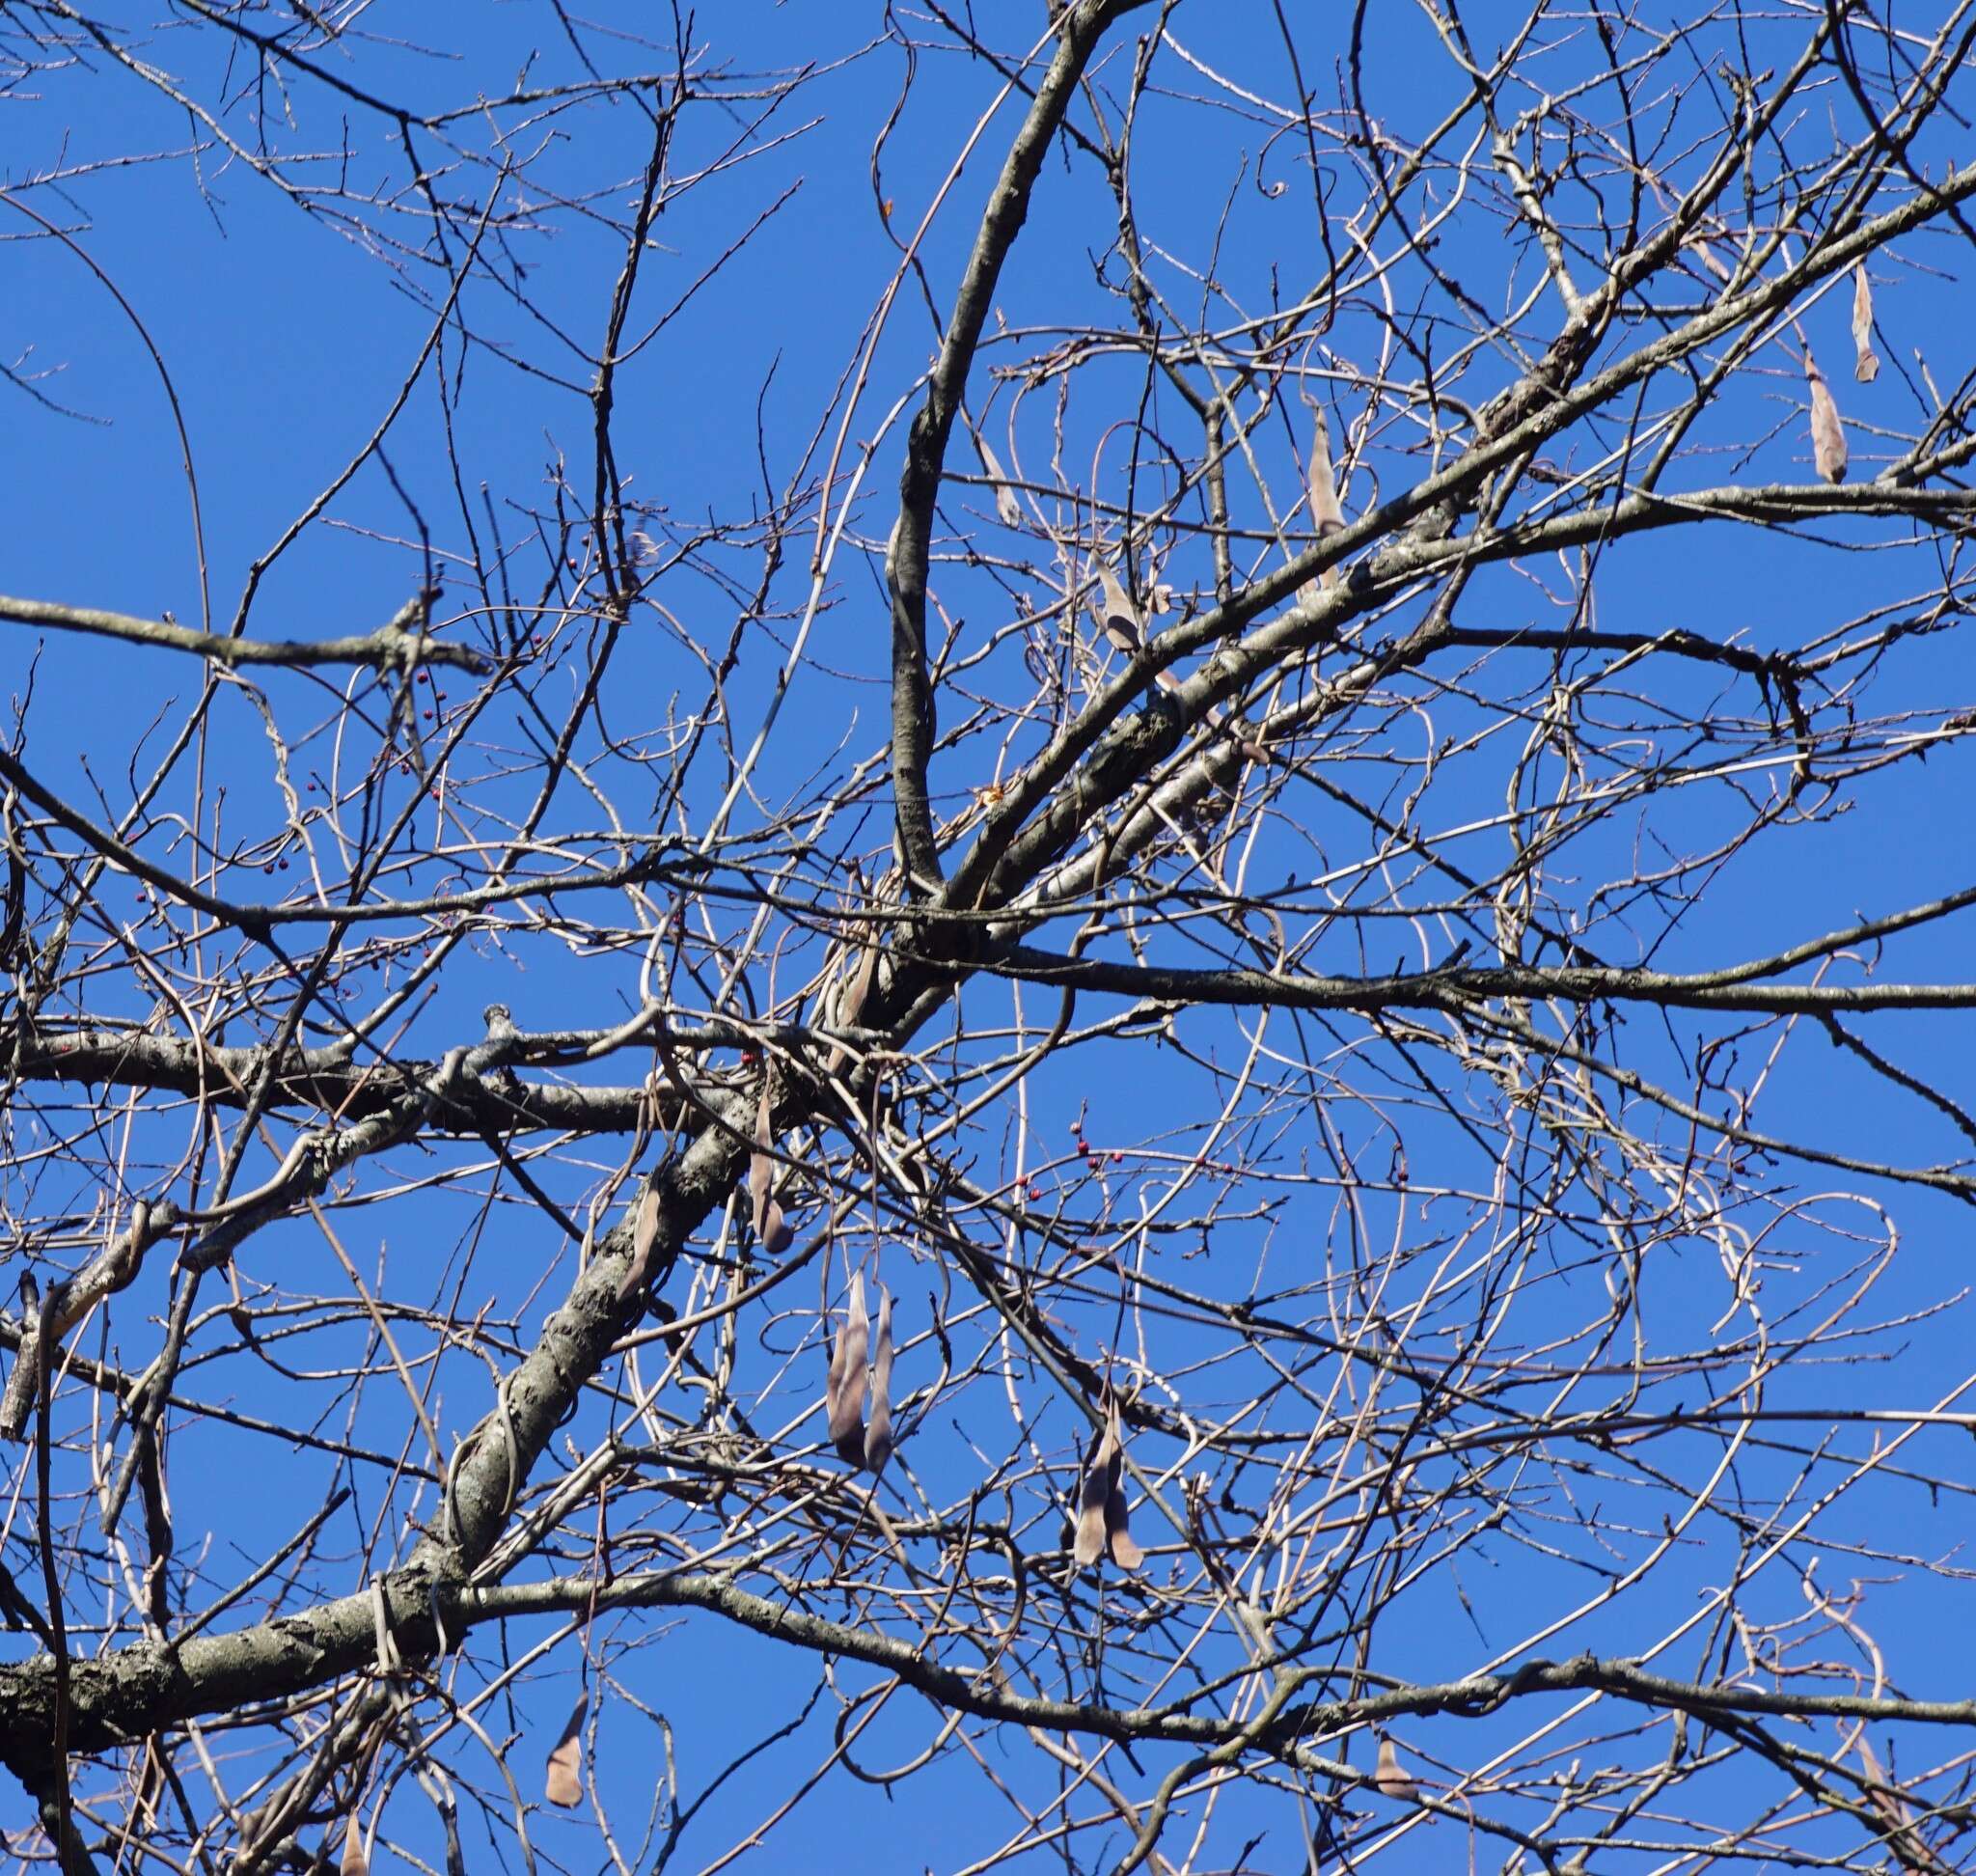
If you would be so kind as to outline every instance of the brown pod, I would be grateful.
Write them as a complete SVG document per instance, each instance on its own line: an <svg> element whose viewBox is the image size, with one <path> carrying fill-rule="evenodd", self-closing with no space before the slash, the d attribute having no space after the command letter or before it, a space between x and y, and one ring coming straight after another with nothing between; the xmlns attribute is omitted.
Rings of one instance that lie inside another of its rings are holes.
<svg viewBox="0 0 1976 1876"><path fill-rule="evenodd" d="M1123 1490L1124 1442L1122 1425L1115 1399L1110 1405L1108 1413L1108 1438L1112 1449L1104 1512L1105 1529L1112 1557L1117 1566L1127 1571L1139 1569L1144 1559L1144 1551L1132 1537L1129 1531L1127 1506Z"/></svg>
<svg viewBox="0 0 1976 1876"><path fill-rule="evenodd" d="M1381 1738L1372 1780L1383 1795L1397 1802L1408 1803L1418 1802L1419 1786L1401 1767L1394 1745L1389 1738Z"/></svg>
<svg viewBox="0 0 1976 1876"><path fill-rule="evenodd" d="M1810 394L1810 421L1815 465L1820 476L1834 484L1845 481L1848 465L1848 454L1840 416L1827 383L1807 348L1805 366Z"/></svg>
<svg viewBox="0 0 1976 1876"><path fill-rule="evenodd" d="M546 1761L544 1796L550 1804L565 1808L575 1807L582 1801L581 1753L581 1730L588 1707L588 1697L580 1696Z"/></svg>
<svg viewBox="0 0 1976 1876"><path fill-rule="evenodd" d="M1864 260L1855 266L1853 280L1853 296L1851 328L1855 347L1855 380L1871 383L1879 374L1880 363L1872 345L1874 313L1871 290Z"/></svg>
<svg viewBox="0 0 1976 1876"><path fill-rule="evenodd" d="M869 1327L861 1271L851 1278L845 1323L837 1338L830 1366L826 1396L828 1435L840 1458L855 1466L863 1463L864 1450L864 1414Z"/></svg>
<svg viewBox="0 0 1976 1876"><path fill-rule="evenodd" d="M875 1476L881 1473L893 1448L892 1426L891 1381L893 1353L892 1323L892 1300L889 1292L881 1288L881 1302L877 1322L870 1375L870 1419L864 1436L863 1454L864 1464Z"/></svg>

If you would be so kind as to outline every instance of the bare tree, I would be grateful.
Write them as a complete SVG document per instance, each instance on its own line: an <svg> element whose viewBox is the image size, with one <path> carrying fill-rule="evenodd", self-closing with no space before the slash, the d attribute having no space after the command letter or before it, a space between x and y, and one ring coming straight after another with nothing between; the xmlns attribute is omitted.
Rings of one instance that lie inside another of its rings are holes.
<svg viewBox="0 0 1976 1876"><path fill-rule="evenodd" d="M153 563L78 503L65 592L0 601L14 682L0 753L9 1288L0 1757L30 1799L5 1827L19 1864L86 1870L556 1866L1160 1869L1971 1867L1966 1532L1976 1415L1963 1275L1971 1164L1967 648L1976 375L1965 298L1976 10L1964 3L1269 7L1166 0L908 10L721 8L667 20L344 0L174 0L163 14L20 0L0 10L14 159L4 268L79 283L146 360L148 410L91 448L181 454L188 526ZM303 337L272 312L288 243L417 317L411 350L284 388L343 454L285 528L237 544L283 414L202 420L155 326L206 267L237 269L203 315L258 370ZM66 334L9 330L10 479L97 411ZM177 220L114 264L98 221L163 172ZM735 337L749 317L836 364L787 372ZM806 1852L816 1817L867 1835Z"/></svg>

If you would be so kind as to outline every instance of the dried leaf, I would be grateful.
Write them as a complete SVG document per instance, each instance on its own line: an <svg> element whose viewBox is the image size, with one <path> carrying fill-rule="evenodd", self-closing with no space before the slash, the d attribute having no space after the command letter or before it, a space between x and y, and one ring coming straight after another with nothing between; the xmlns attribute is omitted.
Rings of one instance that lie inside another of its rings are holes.
<svg viewBox="0 0 1976 1876"><path fill-rule="evenodd" d="M889 1291L881 1290L881 1304L878 1315L870 1380L870 1418L864 1444L864 1462L875 1476L882 1472L892 1450L891 1397L891 1378L893 1355L892 1322L892 1299Z"/></svg>
<svg viewBox="0 0 1976 1876"><path fill-rule="evenodd" d="M869 1326L861 1271L852 1275L844 1326L837 1337L830 1366L826 1395L828 1434L840 1457L853 1466L862 1464L864 1450L864 1419Z"/></svg>
<svg viewBox="0 0 1976 1876"><path fill-rule="evenodd" d="M1373 1781L1383 1795L1397 1802L1407 1803L1417 1802L1419 1795L1418 1785L1401 1767L1391 1739L1381 1738Z"/></svg>
<svg viewBox="0 0 1976 1876"><path fill-rule="evenodd" d="M1024 517L1019 498L1007 479L1003 467L985 440L976 434L975 441L986 472L996 486L996 506L998 518L1002 525L1012 528L1021 527Z"/></svg>
<svg viewBox="0 0 1976 1876"><path fill-rule="evenodd" d="M644 1287L650 1281L653 1255L658 1241L661 1210L657 1190L648 1177L641 1193L633 1229L630 1262L618 1290L620 1302Z"/></svg>
<svg viewBox="0 0 1976 1876"><path fill-rule="evenodd" d="M1872 347L1874 314L1871 289L1864 260L1855 265L1851 329L1855 347L1855 379L1861 382L1871 382L1878 376L1880 362Z"/></svg>
<svg viewBox="0 0 1976 1876"><path fill-rule="evenodd" d="M582 1800L581 1754L581 1729L588 1710L588 1695L579 1697L547 1760L545 1781L545 1798L550 1804L565 1808L577 1807Z"/></svg>
<svg viewBox="0 0 1976 1876"><path fill-rule="evenodd" d="M1834 483L1843 482L1847 473L1848 454L1838 410L1829 389L1808 348L1804 361L1810 392L1810 421L1815 465L1821 477Z"/></svg>
<svg viewBox="0 0 1976 1876"><path fill-rule="evenodd" d="M751 1202L751 1223L758 1239L763 1235L774 1164L769 1148L771 1144L769 1077L764 1067L754 1135L755 1149L751 1155L748 1175L748 1187Z"/></svg>
<svg viewBox="0 0 1976 1876"><path fill-rule="evenodd" d="M342 1852L339 1867L341 1876L369 1876L370 1861L365 1849L360 1808L353 1807L344 1828Z"/></svg>

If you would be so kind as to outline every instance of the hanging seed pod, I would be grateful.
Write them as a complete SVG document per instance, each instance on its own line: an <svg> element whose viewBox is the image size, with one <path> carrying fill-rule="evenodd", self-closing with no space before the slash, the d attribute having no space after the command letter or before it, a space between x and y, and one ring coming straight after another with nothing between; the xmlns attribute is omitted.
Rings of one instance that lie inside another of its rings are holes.
<svg viewBox="0 0 1976 1876"><path fill-rule="evenodd" d="M1122 1425L1115 1399L1107 1404L1106 1419L1088 1452L1081 1487L1072 1554L1080 1568L1094 1565L1108 1549L1119 1568L1133 1571L1143 1561L1144 1551L1131 1538L1123 1488L1123 1438Z"/></svg>
<svg viewBox="0 0 1976 1876"><path fill-rule="evenodd" d="M1108 565L1101 561L1095 564L1102 593L1099 621L1109 643L1128 659L1136 658L1143 650L1145 642L1142 624L1123 586ZM1165 689L1171 690L1178 688L1180 680L1169 671L1163 670L1155 676L1155 682Z"/></svg>
<svg viewBox="0 0 1976 1876"><path fill-rule="evenodd" d="M828 1434L840 1458L854 1467L863 1463L864 1452L864 1405L867 1380L866 1366L869 1328L861 1271L851 1278L845 1323L836 1341L828 1374L826 1398Z"/></svg>
<svg viewBox="0 0 1976 1876"><path fill-rule="evenodd" d="M1113 648L1129 658L1137 656L1143 644L1143 632L1137 614L1123 586L1108 565L1098 562L1096 567L1102 593L1099 622L1106 637Z"/></svg>
<svg viewBox="0 0 1976 1876"><path fill-rule="evenodd" d="M1865 262L1863 259L1854 268L1851 329L1855 348L1855 380L1862 382L1872 382L1879 374L1880 363L1872 345L1874 316L1872 294Z"/></svg>
<svg viewBox="0 0 1976 1876"><path fill-rule="evenodd" d="M653 1256L659 1237L660 1206L657 1189L648 1177L640 1196L633 1230L630 1262L618 1289L619 1301L624 1300L644 1287L650 1280Z"/></svg>
<svg viewBox="0 0 1976 1876"><path fill-rule="evenodd" d="M345 1825L339 1866L340 1876L369 1876L370 1864L364 1844L364 1835L361 1824L361 1807L353 1806Z"/></svg>
<svg viewBox="0 0 1976 1876"><path fill-rule="evenodd" d="M751 1221L757 1240L768 1255L779 1255L787 1249L794 1237L781 1206L771 1192L775 1164L771 1152L770 1095L767 1072L764 1068L748 1173L748 1187L751 1204Z"/></svg>
<svg viewBox="0 0 1976 1876"><path fill-rule="evenodd" d="M773 1159L769 1149L771 1145L769 1078L765 1066L754 1131L754 1149L751 1154L747 1178L751 1206L751 1222L757 1237L762 1235L774 1167Z"/></svg>
<svg viewBox="0 0 1976 1876"><path fill-rule="evenodd" d="M1828 386L1807 347L1805 365L1810 395L1810 423L1815 465L1820 476L1832 483L1842 483L1847 475L1848 455L1840 416Z"/></svg>
<svg viewBox="0 0 1976 1876"><path fill-rule="evenodd" d="M870 1383L870 1417L864 1440L864 1462L875 1476L881 1474L892 1450L891 1382L893 1354L892 1326L892 1297L882 1288L871 1366Z"/></svg>
<svg viewBox="0 0 1976 1876"><path fill-rule="evenodd" d="M1109 1487L1105 1503L1104 1525L1112 1559L1119 1568L1129 1571L1138 1569L1144 1560L1144 1551L1130 1535L1126 1502L1123 1490L1123 1432L1115 1399L1109 1410L1107 1436L1114 1450L1109 1470Z"/></svg>
<svg viewBox="0 0 1976 1876"><path fill-rule="evenodd" d="M1111 1469L1113 1456L1110 1420L1096 1435L1088 1452L1081 1487L1072 1557L1080 1567L1088 1567L1096 1563L1106 1548L1106 1506L1111 1491Z"/></svg>
<svg viewBox="0 0 1976 1876"><path fill-rule="evenodd" d="M575 1807L582 1800L581 1757L581 1730L588 1707L588 1694L579 1697L558 1740L547 1758L545 1776L545 1798L550 1804L565 1808Z"/></svg>
<svg viewBox="0 0 1976 1876"><path fill-rule="evenodd" d="M984 438L976 435L975 440L985 471L996 486L995 499L998 518L1005 527L1014 528L1021 526L1024 516L1018 496L1008 482L1002 466Z"/></svg>
<svg viewBox="0 0 1976 1876"><path fill-rule="evenodd" d="M1419 1786L1401 1767L1394 1745L1389 1738L1382 1738L1379 1744L1377 1762L1372 1780L1383 1795L1397 1802L1410 1803L1418 1802Z"/></svg>
<svg viewBox="0 0 1976 1876"><path fill-rule="evenodd" d="M856 1024L867 998L874 979L878 953L876 946L868 942L861 947L860 959L857 971L841 995L837 1012L837 1022L841 1027L850 1027Z"/></svg>
<svg viewBox="0 0 1976 1876"><path fill-rule="evenodd" d="M1307 486L1312 528L1320 539L1344 528L1345 520L1337 493L1331 455L1327 421L1322 406L1312 406L1313 435L1307 473ZM1327 587L1336 584L1339 569L1334 566L1325 568L1318 583ZM1301 592L1305 598L1312 596L1308 582Z"/></svg>

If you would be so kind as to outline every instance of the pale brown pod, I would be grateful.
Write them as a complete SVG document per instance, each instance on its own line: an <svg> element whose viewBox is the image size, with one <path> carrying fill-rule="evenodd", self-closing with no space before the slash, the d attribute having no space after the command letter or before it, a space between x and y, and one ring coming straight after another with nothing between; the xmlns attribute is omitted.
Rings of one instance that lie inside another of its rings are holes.
<svg viewBox="0 0 1976 1876"><path fill-rule="evenodd" d="M875 1476L882 1472L892 1450L891 1382L893 1354L892 1322L892 1299L889 1291L882 1289L874 1341L870 1379L870 1416L864 1442L864 1462Z"/></svg>
<svg viewBox="0 0 1976 1876"><path fill-rule="evenodd" d="M845 1322L837 1338L830 1364L826 1398L828 1434L840 1458L853 1466L863 1463L864 1449L864 1406L867 1378L866 1366L869 1327L861 1271L853 1273L850 1284Z"/></svg>
<svg viewBox="0 0 1976 1876"><path fill-rule="evenodd" d="M1020 527L1024 518L1019 499L1013 487L1009 485L1003 467L986 441L977 435L975 441L986 472L995 484L997 515L1002 524L1010 528Z"/></svg>
<svg viewBox="0 0 1976 1876"><path fill-rule="evenodd" d="M1139 620L1121 582L1106 564L1099 562L1096 566L1102 593L1100 624L1109 642L1127 657L1136 656L1143 645L1143 634Z"/></svg>
<svg viewBox="0 0 1976 1876"><path fill-rule="evenodd" d="M588 1695L580 1696L546 1761L544 1795L548 1803L565 1808L573 1807L581 1803L583 1794L581 1771L581 1730L588 1707Z"/></svg>
<svg viewBox="0 0 1976 1876"><path fill-rule="evenodd" d="M1854 268L1851 329L1855 348L1855 379L1861 382L1871 382L1877 377L1880 365L1872 345L1874 316L1872 294L1865 262L1862 259Z"/></svg>
<svg viewBox="0 0 1976 1876"><path fill-rule="evenodd" d="M353 1807L345 1825L339 1867L340 1876L369 1876L370 1864L365 1848L360 1807Z"/></svg>
<svg viewBox="0 0 1976 1876"><path fill-rule="evenodd" d="M1112 1488L1112 1467L1116 1451L1110 1416L1096 1434L1087 1455L1080 1495L1073 1545L1073 1559L1080 1567L1089 1567L1097 1562L1107 1547L1106 1506Z"/></svg>
<svg viewBox="0 0 1976 1876"><path fill-rule="evenodd" d="M1395 1747L1389 1738L1381 1738L1372 1780L1383 1795L1397 1802L1408 1803L1418 1802L1419 1786L1401 1767Z"/></svg>
<svg viewBox="0 0 1976 1876"><path fill-rule="evenodd" d="M770 1095L768 1074L764 1069L754 1132L754 1149L751 1154L747 1181L751 1203L751 1222L757 1237L762 1236L774 1167L771 1152Z"/></svg>
<svg viewBox="0 0 1976 1876"><path fill-rule="evenodd" d="M837 1025L848 1028L855 1025L862 1012L874 978L877 960L876 945L868 943L861 947L859 965L840 999L837 1013Z"/></svg>
<svg viewBox="0 0 1976 1876"><path fill-rule="evenodd" d="M1144 635L1139 616L1122 585L1108 566L1100 562L1097 567L1103 597L1101 623L1108 641L1128 659L1137 657L1144 648ZM1155 674L1154 680L1161 688L1170 691L1179 688L1181 680L1169 671L1164 669Z"/></svg>
<svg viewBox="0 0 1976 1876"><path fill-rule="evenodd" d="M1307 477L1309 504L1313 529L1320 538L1341 530L1346 524L1336 488L1326 418L1322 406L1313 406L1313 436ZM1334 566L1326 569L1321 577L1324 585L1335 584L1338 569Z"/></svg>
<svg viewBox="0 0 1976 1876"><path fill-rule="evenodd" d="M1844 482L1847 473L1848 454L1838 409L1821 371L1807 348L1805 366L1810 394L1810 422L1815 464L1820 477L1834 483Z"/></svg>
<svg viewBox="0 0 1976 1876"><path fill-rule="evenodd" d="M1088 1451L1081 1487L1073 1542L1073 1558L1080 1567L1090 1567L1109 1550L1114 1563L1126 1571L1139 1568L1145 1553L1131 1536L1123 1489L1123 1428L1115 1399L1108 1401L1105 1419Z"/></svg>
<svg viewBox="0 0 1976 1876"><path fill-rule="evenodd" d="M1144 1551L1130 1535L1127 1505L1123 1491L1124 1440L1116 1400L1109 1406L1107 1439L1113 1451L1108 1470L1108 1487L1104 1509L1104 1526L1112 1560L1120 1569L1137 1570L1144 1560Z"/></svg>
<svg viewBox="0 0 1976 1876"><path fill-rule="evenodd" d="M620 1302L643 1287L650 1279L653 1255L659 1235L660 1204L656 1187L647 1178L641 1194L634 1222L630 1261L618 1290Z"/></svg>

